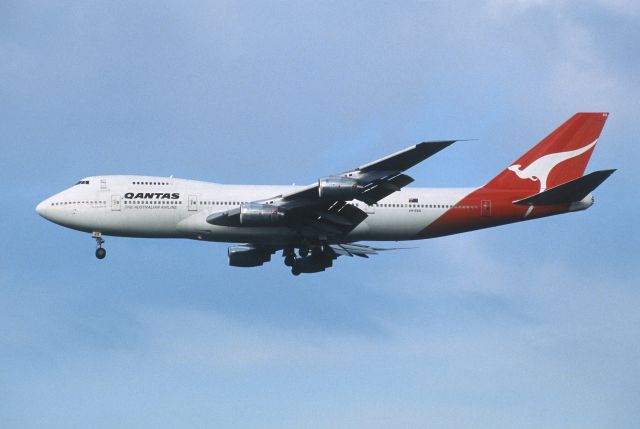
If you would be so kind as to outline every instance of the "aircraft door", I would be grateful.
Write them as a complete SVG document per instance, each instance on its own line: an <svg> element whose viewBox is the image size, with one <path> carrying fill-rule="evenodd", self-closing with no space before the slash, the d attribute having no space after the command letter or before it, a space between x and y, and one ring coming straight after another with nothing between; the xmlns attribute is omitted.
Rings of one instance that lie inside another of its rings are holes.
<svg viewBox="0 0 640 429"><path fill-rule="evenodd" d="M121 196L119 195L112 195L111 198L111 210L114 211L121 211Z"/></svg>
<svg viewBox="0 0 640 429"><path fill-rule="evenodd" d="M197 211L198 199L197 195L189 195L188 198L188 210L191 211Z"/></svg>
<svg viewBox="0 0 640 429"><path fill-rule="evenodd" d="M491 200L482 200L481 203L481 216L484 217L490 217L491 215Z"/></svg>

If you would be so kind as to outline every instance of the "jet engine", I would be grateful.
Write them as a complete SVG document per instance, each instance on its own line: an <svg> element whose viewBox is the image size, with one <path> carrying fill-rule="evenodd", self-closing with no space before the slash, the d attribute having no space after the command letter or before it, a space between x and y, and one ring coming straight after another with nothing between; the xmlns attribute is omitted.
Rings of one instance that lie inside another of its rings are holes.
<svg viewBox="0 0 640 429"><path fill-rule="evenodd" d="M274 205L259 203L248 203L240 205L240 223L244 226L274 226L282 223L284 219L284 212L280 210L280 208Z"/></svg>
<svg viewBox="0 0 640 429"><path fill-rule="evenodd" d="M362 188L355 179L339 176L328 177L319 179L318 183L319 197L324 199L347 200L351 200L359 193Z"/></svg>
<svg viewBox="0 0 640 429"><path fill-rule="evenodd" d="M230 246L228 249L229 265L239 267L254 267L264 265L262 264L271 260L271 252L267 250L262 249L249 245L238 245L234 246Z"/></svg>

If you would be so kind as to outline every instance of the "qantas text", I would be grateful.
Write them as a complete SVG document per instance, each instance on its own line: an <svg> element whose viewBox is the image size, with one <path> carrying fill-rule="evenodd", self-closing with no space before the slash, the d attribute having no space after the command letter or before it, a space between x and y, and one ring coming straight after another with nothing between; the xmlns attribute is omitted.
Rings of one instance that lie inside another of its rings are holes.
<svg viewBox="0 0 640 429"><path fill-rule="evenodd" d="M134 193L130 192L123 195L127 199L179 199L181 194L177 193Z"/></svg>

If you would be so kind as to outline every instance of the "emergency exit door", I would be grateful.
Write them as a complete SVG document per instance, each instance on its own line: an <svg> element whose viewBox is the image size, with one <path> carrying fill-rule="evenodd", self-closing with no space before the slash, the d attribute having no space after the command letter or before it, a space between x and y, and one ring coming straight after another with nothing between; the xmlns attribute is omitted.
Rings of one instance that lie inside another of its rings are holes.
<svg viewBox="0 0 640 429"><path fill-rule="evenodd" d="M195 195L189 195L188 198L188 210L191 211L197 211L198 199L199 198Z"/></svg>

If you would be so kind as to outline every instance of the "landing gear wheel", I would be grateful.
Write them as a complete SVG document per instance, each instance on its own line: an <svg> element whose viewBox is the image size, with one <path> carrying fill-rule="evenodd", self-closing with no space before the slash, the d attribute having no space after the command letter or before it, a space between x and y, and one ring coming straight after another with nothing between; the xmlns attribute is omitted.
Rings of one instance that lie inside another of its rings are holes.
<svg viewBox="0 0 640 429"><path fill-rule="evenodd" d="M101 247L97 249L96 250L95 254L97 259L104 259L106 256L106 249L105 249Z"/></svg>
<svg viewBox="0 0 640 429"><path fill-rule="evenodd" d="M94 232L93 231L92 236L96 241L97 248L95 254L97 259L104 259L106 255L106 250L102 248L102 243L103 245L104 241L102 238L102 234L99 232Z"/></svg>
<svg viewBox="0 0 640 429"><path fill-rule="evenodd" d="M294 255L287 255L286 257L285 255L284 263L286 266L291 267L294 265L295 261L295 259Z"/></svg>
<svg viewBox="0 0 640 429"><path fill-rule="evenodd" d="M291 270L291 273L295 276L296 276L300 275L300 271L299 268L298 268L294 265Z"/></svg>
<svg viewBox="0 0 640 429"><path fill-rule="evenodd" d="M304 257L308 256L309 252L309 249L306 247L301 247L298 252L300 256L304 258Z"/></svg>

